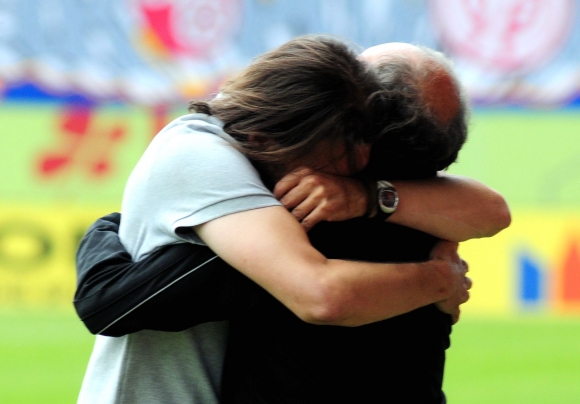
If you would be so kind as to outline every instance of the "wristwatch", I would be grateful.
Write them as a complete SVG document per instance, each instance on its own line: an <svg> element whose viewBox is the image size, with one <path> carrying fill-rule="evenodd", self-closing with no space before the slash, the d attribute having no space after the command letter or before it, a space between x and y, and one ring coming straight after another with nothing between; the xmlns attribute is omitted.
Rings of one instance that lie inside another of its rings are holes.
<svg viewBox="0 0 580 404"><path fill-rule="evenodd" d="M399 197L397 192L393 184L387 181L383 180L379 180L377 183L377 198L378 206L376 218L383 221L385 220L396 211L399 201Z"/></svg>

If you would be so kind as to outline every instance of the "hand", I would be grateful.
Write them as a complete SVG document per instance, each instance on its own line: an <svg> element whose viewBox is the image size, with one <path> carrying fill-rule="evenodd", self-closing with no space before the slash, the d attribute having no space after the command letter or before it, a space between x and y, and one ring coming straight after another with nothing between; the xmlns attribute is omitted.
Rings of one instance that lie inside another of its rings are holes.
<svg viewBox="0 0 580 404"><path fill-rule="evenodd" d="M472 286L472 280L465 275L468 270L468 266L467 262L460 258L457 252L458 243L444 241L439 241L431 252L431 259L447 261L450 265L451 269L451 277L452 291L450 296L446 299L436 303L436 307L443 312L451 315L453 325L459 320L460 314L460 305L466 302L470 298L469 291Z"/></svg>
<svg viewBox="0 0 580 404"><path fill-rule="evenodd" d="M364 215L367 209L367 190L363 183L353 178L333 175L313 170L309 168L301 167L284 176L276 185L274 189L274 194L281 202L300 222L307 231L320 221L341 221Z"/></svg>

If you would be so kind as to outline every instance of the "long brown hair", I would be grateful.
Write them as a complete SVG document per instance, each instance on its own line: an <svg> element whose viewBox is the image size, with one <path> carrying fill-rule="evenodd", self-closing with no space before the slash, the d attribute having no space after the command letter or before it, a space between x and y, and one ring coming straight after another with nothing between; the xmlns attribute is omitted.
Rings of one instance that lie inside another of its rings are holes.
<svg viewBox="0 0 580 404"><path fill-rule="evenodd" d="M331 145L335 142L345 142L347 155L352 155L355 145L360 142L371 143L376 135L367 108L374 95L380 88L377 78L346 44L330 37L310 35L296 38L256 59L250 66L235 76L222 87L219 96L209 102L191 102L188 110L212 115L224 122L224 130L240 142L238 148L253 161L261 165L283 167L290 162L309 153L322 140L329 140Z"/></svg>

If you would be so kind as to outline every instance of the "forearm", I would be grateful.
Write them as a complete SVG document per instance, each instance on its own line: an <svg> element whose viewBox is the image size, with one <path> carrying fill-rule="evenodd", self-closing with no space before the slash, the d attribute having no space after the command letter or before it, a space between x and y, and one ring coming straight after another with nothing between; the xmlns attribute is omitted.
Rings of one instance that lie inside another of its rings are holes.
<svg viewBox="0 0 580 404"><path fill-rule="evenodd" d="M110 265L106 261L102 263L102 271L96 272L80 281L75 297L74 305L81 320L92 333L110 336L120 336L147 329L159 331L181 331L201 323L228 319L251 306L255 297L256 285L209 251L192 251L192 245L182 244L165 247L155 256L145 262ZM178 259L167 260L168 255Z"/></svg>
<svg viewBox="0 0 580 404"><path fill-rule="evenodd" d="M356 326L386 319L447 298L455 290L454 265L451 261L433 260L422 263L396 264L384 264L327 259L310 244L305 232L288 212L279 207L269 207L224 216L196 227L195 231L221 258L265 289L301 319L309 323Z"/></svg>
<svg viewBox="0 0 580 404"><path fill-rule="evenodd" d="M322 310L310 318L302 318L309 323L348 326L358 326L397 316L444 299L451 294L448 267L435 259L424 263L382 264L357 263L338 260L329 260L325 278L321 281L326 287L321 287L320 295L325 296L328 301L321 304Z"/></svg>
<svg viewBox="0 0 580 404"><path fill-rule="evenodd" d="M388 221L422 231L442 239L453 241L464 241L468 239L492 236L510 224L510 213L504 198L497 192L477 181L469 178L440 172L437 177L423 180L392 181L388 178L382 178L393 182L399 194L399 205L394 213L389 217ZM310 170L299 170L295 173L290 174L276 184L275 194L300 222L307 231L320 221L340 221L376 213L378 208L375 181L364 180L335 176Z"/></svg>
<svg viewBox="0 0 580 404"><path fill-rule="evenodd" d="M505 200L500 194L476 180L465 177L444 173L440 173L436 178L424 180L402 181L392 181L399 194L399 204L396 211L390 216L389 221L426 232L442 239L459 242L474 238L491 237L509 225L511 220L509 209Z"/></svg>

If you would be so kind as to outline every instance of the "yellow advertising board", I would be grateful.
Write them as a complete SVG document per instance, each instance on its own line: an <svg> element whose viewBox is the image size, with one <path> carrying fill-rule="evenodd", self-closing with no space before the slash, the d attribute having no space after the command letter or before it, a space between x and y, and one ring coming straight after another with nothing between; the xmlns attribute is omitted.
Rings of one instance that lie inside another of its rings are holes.
<svg viewBox="0 0 580 404"><path fill-rule="evenodd" d="M116 209L91 208L81 208L64 205L54 206L9 206L3 205L0 213L0 307L21 306L31 306L35 307L71 305L75 287L75 254L79 241L90 224L97 218Z"/></svg>
<svg viewBox="0 0 580 404"><path fill-rule="evenodd" d="M580 246L580 211L572 211L516 210L512 213L513 221L510 227L492 238L473 240L463 243L460 247L460 254L469 262L471 278L475 281L470 300L465 307L465 312L488 314L501 314L529 312L580 313L580 258L578 254Z"/></svg>
<svg viewBox="0 0 580 404"><path fill-rule="evenodd" d="M473 240L461 244L460 253L469 263L471 276L474 282L470 300L464 307L464 313L481 314L509 314L525 312L550 313L580 313L580 212L559 212L517 211L513 212L513 224L507 229L492 238ZM90 224L97 218L118 209L113 206L106 208L99 207L85 208L63 205L45 207L35 206L3 206L0 216L0 305L4 307L12 305L26 306L71 305L75 287L75 253L80 239Z"/></svg>

